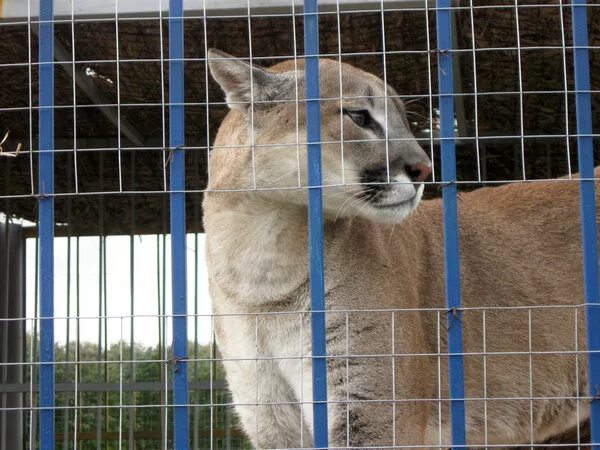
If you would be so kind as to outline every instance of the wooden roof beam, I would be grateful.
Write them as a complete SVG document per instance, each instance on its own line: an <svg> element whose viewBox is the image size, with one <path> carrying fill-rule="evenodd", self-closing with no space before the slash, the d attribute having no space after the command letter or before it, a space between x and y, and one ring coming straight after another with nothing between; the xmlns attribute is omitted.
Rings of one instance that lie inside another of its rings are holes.
<svg viewBox="0 0 600 450"><path fill-rule="evenodd" d="M114 0L110 1L100 0L79 0L72 6L72 0L54 0L55 18L70 18L72 14L77 18L112 17L117 13L119 17L159 17L157 2L133 0L118 0L118 12ZM203 16L203 5L206 5L206 15L210 15L247 14L248 0L207 0L203 2L198 0L184 0L184 15ZM30 0L2 0L0 4L0 21L11 21L27 19L29 13L33 19L38 17L38 3ZM253 13L271 13L290 12L292 2L288 0L251 0L250 5ZM368 9L379 10L381 6L381 0L339 0L341 10L355 10ZM426 1L433 7L435 0L384 0L384 8L423 8ZM320 11L336 11L338 0L319 0ZM160 1L163 16L168 12L168 0ZM302 0L292 0L297 13L302 9Z"/></svg>
<svg viewBox="0 0 600 450"><path fill-rule="evenodd" d="M54 60L67 61L66 63L57 64L71 77L75 76L75 82L78 87L83 90L87 97L96 104L101 105L113 104L114 102L108 95L98 88L88 76L80 72L76 72L71 63L68 62L72 57L71 53L54 37ZM97 106L101 113L114 125L120 128L121 133L129 139L135 146L144 146L145 139L128 119L121 117L119 122L119 116L114 107L104 106Z"/></svg>

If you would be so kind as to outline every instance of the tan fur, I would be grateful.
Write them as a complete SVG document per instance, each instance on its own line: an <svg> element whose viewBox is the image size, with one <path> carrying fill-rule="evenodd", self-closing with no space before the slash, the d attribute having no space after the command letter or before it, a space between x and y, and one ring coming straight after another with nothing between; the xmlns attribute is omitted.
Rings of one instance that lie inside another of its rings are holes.
<svg viewBox="0 0 600 450"><path fill-rule="evenodd" d="M489 444L504 445L542 441L577 424L588 417L587 403L567 399L587 393L585 356L575 357L574 349L585 350L583 310L572 306L583 304L580 232L577 182L570 179L481 189L460 195L459 214L463 330L466 397L476 399L466 402L467 439L470 446ZM256 192L217 192L251 188L252 156L248 117L253 115L255 143L296 142L294 90L280 104L258 108L251 114L243 107L230 113L221 125L211 157L211 189L204 202L210 287L219 347L226 361L227 377L242 425L258 448L310 447L312 430L309 323L308 310L308 269L305 189L264 190L260 187L290 187L298 174L286 175L297 149L255 147ZM345 207L359 186L324 189L328 355L329 430L330 446L450 445L448 402L436 400L447 398L447 361L441 201L423 201L411 216L380 214L365 204ZM344 98L364 92L366 86L377 96L383 89L380 79L343 64ZM355 170L381 160L381 142L358 149L350 143L344 146L349 170L345 180L356 181ZM322 141L339 141L339 100L322 106ZM321 96L334 97L339 90L338 63L325 60L321 62ZM323 144L324 179L335 184L339 179L339 144ZM427 159L414 140L387 143L394 156ZM361 132L344 118L344 141L361 139ZM389 121L389 133L401 128L402 106L395 99L396 121ZM299 143L303 143L304 111L299 111ZM301 178L305 178L305 148L300 144ZM295 67L288 62L273 69L286 74ZM525 308L540 305L566 305L562 308ZM302 74L298 71L299 95L303 97Z"/></svg>

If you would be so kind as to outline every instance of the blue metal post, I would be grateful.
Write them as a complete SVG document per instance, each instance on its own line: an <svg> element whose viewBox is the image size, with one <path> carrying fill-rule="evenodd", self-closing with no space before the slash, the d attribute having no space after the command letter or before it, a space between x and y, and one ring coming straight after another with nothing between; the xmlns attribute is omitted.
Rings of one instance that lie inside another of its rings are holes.
<svg viewBox="0 0 600 450"><path fill-rule="evenodd" d="M39 171L38 175L39 209L38 235L39 239L39 255L38 262L40 306L40 343L39 404L40 408L39 437L39 449L44 450L53 450L55 446L54 439L54 356L54 261L54 173L53 96L54 79L53 72L53 41L54 37L53 18L53 0L40 0L39 51Z"/></svg>
<svg viewBox="0 0 600 450"><path fill-rule="evenodd" d="M594 449L600 448L600 402L597 398L600 393L600 353L596 353L600 350L600 298L598 278L598 253L595 190L593 178L594 170L589 60L586 0L573 0L572 9L572 22L573 36L577 131L578 157L580 177L580 204L583 256L584 292L586 307L586 325L588 358L589 394L591 398L591 442Z"/></svg>
<svg viewBox="0 0 600 450"><path fill-rule="evenodd" d="M308 196L309 255L310 271L311 321L312 355L313 418L314 448L328 448L327 387L326 360L326 338L324 283L322 199L321 178L320 110L319 65L318 7L317 0L304 0L304 27L306 103L307 163L309 189Z"/></svg>
<svg viewBox="0 0 600 450"><path fill-rule="evenodd" d="M454 132L454 115L451 10L450 0L437 0L437 41L439 54L438 61L439 93L441 130L440 129L441 148L443 212L445 287L447 309L449 368L449 389L452 441L453 449L466 446L464 395L464 372L463 368L460 277L460 264L459 257L456 170Z"/></svg>
<svg viewBox="0 0 600 450"><path fill-rule="evenodd" d="M173 363L173 398L174 450L188 450L188 405L187 354L186 253L185 177L184 130L184 105L183 20L183 0L170 0L169 5L169 98L170 176L170 206L172 285L173 337L172 349Z"/></svg>

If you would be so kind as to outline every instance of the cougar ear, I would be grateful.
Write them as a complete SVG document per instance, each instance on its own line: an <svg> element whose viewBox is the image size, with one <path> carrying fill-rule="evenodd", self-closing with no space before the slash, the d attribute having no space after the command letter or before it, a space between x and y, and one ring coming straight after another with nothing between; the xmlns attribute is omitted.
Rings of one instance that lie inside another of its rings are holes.
<svg viewBox="0 0 600 450"><path fill-rule="evenodd" d="M290 79L294 79L287 73L272 73L234 57L217 49L208 49L208 62L211 74L226 94L226 100L229 107L245 113L253 102L274 100L289 94L285 92Z"/></svg>

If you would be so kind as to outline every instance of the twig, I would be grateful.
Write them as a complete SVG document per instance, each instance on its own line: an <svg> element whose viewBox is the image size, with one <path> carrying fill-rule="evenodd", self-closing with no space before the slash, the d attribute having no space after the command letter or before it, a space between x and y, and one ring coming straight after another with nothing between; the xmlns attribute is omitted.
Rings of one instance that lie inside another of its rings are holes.
<svg viewBox="0 0 600 450"><path fill-rule="evenodd" d="M8 139L10 132L8 129L4 136L0 142L0 156L4 157L15 158L18 156L22 148L22 143L18 143L17 146L16 150L13 152L7 152L3 147L3 146L6 142Z"/></svg>

